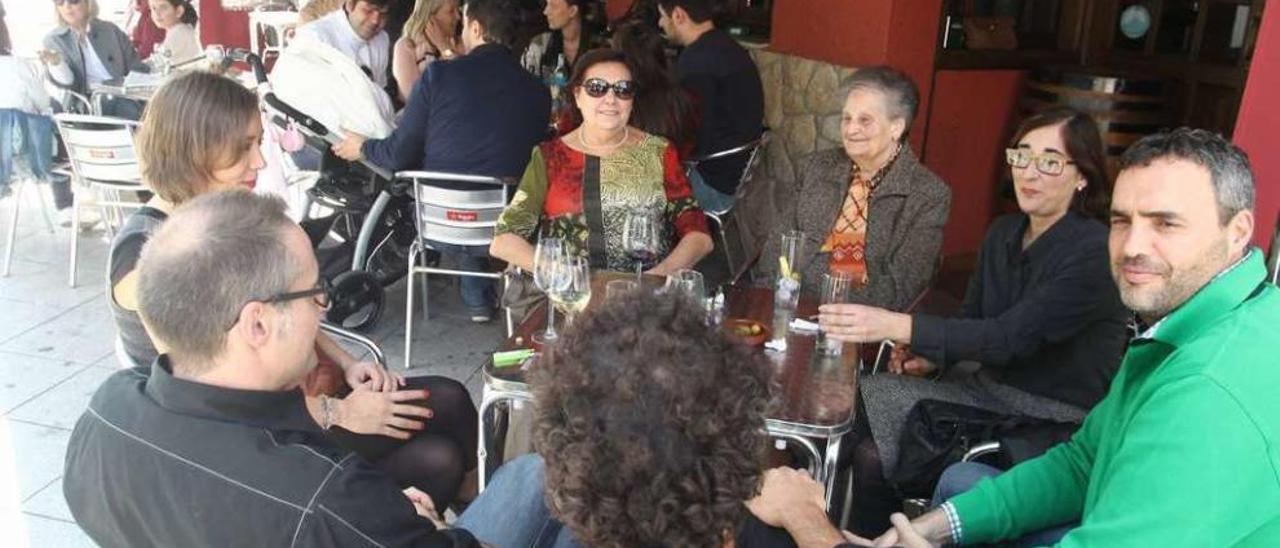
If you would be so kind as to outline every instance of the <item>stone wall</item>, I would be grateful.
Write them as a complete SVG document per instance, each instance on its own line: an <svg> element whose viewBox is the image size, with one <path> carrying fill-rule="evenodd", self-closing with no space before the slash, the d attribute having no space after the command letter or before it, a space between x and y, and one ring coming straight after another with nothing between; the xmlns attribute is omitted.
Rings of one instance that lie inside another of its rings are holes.
<svg viewBox="0 0 1280 548"><path fill-rule="evenodd" d="M759 67L765 94L765 121L770 130L770 139L743 201L735 210L743 250L750 254L758 248L762 239L768 237L774 213L791 205L795 195L794 189L803 158L816 151L841 147L840 121L844 98L838 95L839 82L853 73L855 69L754 48L750 53Z"/></svg>

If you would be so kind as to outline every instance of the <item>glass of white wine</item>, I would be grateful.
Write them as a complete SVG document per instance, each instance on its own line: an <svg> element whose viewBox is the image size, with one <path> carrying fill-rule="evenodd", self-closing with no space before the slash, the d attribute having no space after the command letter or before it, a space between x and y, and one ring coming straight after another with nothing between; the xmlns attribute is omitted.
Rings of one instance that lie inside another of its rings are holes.
<svg viewBox="0 0 1280 548"><path fill-rule="evenodd" d="M557 238L544 237L539 239L535 249L534 266L534 282L537 287L550 297L553 292L555 271L564 253L563 241ZM558 337L555 328L554 306L548 305L548 318L545 330L534 335L534 341L540 344L553 341Z"/></svg>
<svg viewBox="0 0 1280 548"><path fill-rule="evenodd" d="M565 256L558 264L556 271L551 297L555 303L565 309L567 316L566 321L568 325L572 325L575 317L587 307L591 298L591 278L590 265L587 259L580 256Z"/></svg>

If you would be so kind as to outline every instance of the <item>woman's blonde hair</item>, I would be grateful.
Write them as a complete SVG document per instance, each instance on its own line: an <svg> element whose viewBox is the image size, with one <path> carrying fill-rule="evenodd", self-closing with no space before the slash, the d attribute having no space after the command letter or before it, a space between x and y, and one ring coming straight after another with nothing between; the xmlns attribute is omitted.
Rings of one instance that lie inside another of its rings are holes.
<svg viewBox="0 0 1280 548"><path fill-rule="evenodd" d="M88 20L91 21L98 18L99 14L99 8L96 0L81 0L81 2L86 3L88 10ZM56 3L53 7L55 12L55 19L59 26L66 26L66 22L62 18L61 13L58 11Z"/></svg>
<svg viewBox="0 0 1280 548"><path fill-rule="evenodd" d="M209 72L191 71L175 78L161 87L147 105L136 139L136 143L142 177L146 185L163 199L177 205L204 192L215 171L231 166L245 154L244 141L246 129L259 114L258 103L255 94L235 81Z"/></svg>
<svg viewBox="0 0 1280 548"><path fill-rule="evenodd" d="M402 30L402 35L412 40L416 41L420 39L424 36L426 26L432 16L433 16L449 2L458 2L458 0L417 0L414 9L405 24Z"/></svg>

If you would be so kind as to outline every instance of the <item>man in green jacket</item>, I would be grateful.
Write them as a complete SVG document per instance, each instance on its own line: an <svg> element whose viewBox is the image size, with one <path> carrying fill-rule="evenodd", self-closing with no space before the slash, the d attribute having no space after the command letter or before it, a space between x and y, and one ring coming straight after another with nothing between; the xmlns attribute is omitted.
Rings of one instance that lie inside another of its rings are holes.
<svg viewBox="0 0 1280 548"><path fill-rule="evenodd" d="M1138 314L1146 330L1133 340L1106 398L1095 407L1073 439L996 477L981 480L975 487L909 523L901 515L875 545L984 544L1075 523L1057 541L1060 546L1280 546L1280 290L1267 282L1262 252L1248 245L1253 232L1254 180L1244 152L1215 134L1184 128L1142 139L1124 154L1112 201L1110 248L1113 275L1126 305Z"/></svg>

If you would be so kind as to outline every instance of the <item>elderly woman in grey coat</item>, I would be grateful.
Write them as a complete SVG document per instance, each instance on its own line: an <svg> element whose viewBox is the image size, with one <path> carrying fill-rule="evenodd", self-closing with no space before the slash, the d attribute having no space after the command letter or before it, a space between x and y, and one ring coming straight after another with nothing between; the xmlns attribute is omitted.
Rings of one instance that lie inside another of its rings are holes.
<svg viewBox="0 0 1280 548"><path fill-rule="evenodd" d="M96 0L54 0L59 25L43 39L44 50L40 56L47 66L50 80L58 87L88 97L93 84L126 76L130 72L149 72L151 68L143 62L126 34L117 25L98 19L98 6ZM103 108L105 114L134 119L140 118L141 104L125 99L114 99L106 102Z"/></svg>
<svg viewBox="0 0 1280 548"><path fill-rule="evenodd" d="M780 234L798 229L806 234L803 248L791 270L802 273L803 291L813 297L818 292L822 273L841 270L854 274L853 302L902 311L929 285L938 257L949 210L950 190L936 175L921 164L905 141L912 122L919 102L917 88L906 75L887 66L858 69L841 87L845 97L841 128L843 148L816 152L802 164L794 206L780 212L760 258L758 274L772 282L779 270Z"/></svg>

